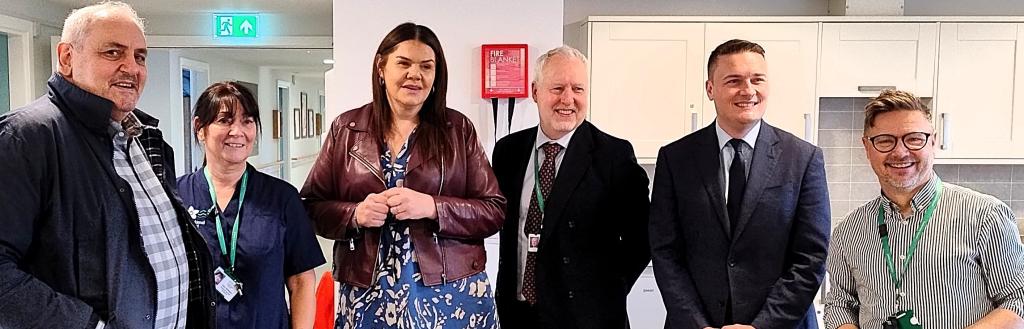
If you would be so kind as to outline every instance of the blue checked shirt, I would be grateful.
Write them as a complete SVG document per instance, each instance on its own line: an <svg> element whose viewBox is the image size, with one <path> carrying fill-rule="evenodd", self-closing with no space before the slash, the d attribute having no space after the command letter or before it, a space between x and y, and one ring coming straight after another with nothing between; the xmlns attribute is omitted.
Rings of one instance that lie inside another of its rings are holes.
<svg viewBox="0 0 1024 329"><path fill-rule="evenodd" d="M189 281L189 271L185 248L182 238L182 232L170 199L162 187L159 179L154 172L138 138L144 127L133 114L129 114L121 124L113 123L112 128L114 148L113 161L115 169L119 176L129 183L139 216L142 239L145 252L155 274L157 293L157 303L154 318L154 329L176 329L185 328Z"/></svg>

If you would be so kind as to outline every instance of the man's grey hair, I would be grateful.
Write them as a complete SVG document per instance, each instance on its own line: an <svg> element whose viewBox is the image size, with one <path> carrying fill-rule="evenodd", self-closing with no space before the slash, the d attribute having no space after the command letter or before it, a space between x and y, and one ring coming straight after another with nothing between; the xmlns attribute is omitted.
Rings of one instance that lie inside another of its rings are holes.
<svg viewBox="0 0 1024 329"><path fill-rule="evenodd" d="M534 70L534 74L533 83L538 83L541 79L543 70L550 58L559 55L567 56L571 58L576 58L582 61L585 66L589 66L589 60L581 51L569 46L564 45L550 50L538 57Z"/></svg>
<svg viewBox="0 0 1024 329"><path fill-rule="evenodd" d="M91 24L98 19L107 16L122 16L131 19L139 28L145 34L145 30L143 21L132 7L125 3L118 1L105 1L100 3L77 9L72 11L70 15L65 19L61 35L60 42L76 45L84 38Z"/></svg>

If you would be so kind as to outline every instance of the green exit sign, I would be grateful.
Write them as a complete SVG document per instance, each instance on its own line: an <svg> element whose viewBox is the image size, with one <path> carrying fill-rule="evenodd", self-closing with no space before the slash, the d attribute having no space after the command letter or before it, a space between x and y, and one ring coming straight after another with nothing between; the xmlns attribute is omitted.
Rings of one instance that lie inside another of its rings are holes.
<svg viewBox="0 0 1024 329"><path fill-rule="evenodd" d="M235 37L254 38L257 36L259 28L259 16L256 14L215 14L215 26L214 37Z"/></svg>

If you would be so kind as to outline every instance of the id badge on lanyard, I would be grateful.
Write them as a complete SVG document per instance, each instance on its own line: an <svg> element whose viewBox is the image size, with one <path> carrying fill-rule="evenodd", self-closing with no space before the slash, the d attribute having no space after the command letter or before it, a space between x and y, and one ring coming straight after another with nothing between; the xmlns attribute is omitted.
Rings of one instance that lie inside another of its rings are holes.
<svg viewBox="0 0 1024 329"><path fill-rule="evenodd" d="M221 219L221 214L216 214L215 219L216 231L221 252L221 256L226 258L229 268L218 267L214 270L213 277L214 275L215 288L228 303L237 296L243 295L243 283L239 280L235 271L237 244L239 230L240 216L247 189L248 173L247 169L242 176L237 209L235 219L232 226L230 249L228 249ZM210 173L208 168L204 168L204 173L208 182L210 195L211 199L214 204L212 208L216 208L217 200L216 194Z"/></svg>

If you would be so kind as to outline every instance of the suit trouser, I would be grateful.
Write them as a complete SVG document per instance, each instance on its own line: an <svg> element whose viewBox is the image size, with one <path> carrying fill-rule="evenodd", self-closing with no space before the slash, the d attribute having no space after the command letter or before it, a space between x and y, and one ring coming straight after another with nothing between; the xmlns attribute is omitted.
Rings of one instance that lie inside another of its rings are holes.
<svg viewBox="0 0 1024 329"><path fill-rule="evenodd" d="M499 317L499 322L503 329L529 329L542 328L540 324L540 316L536 305L531 305L524 301L514 300L508 305L504 305L506 311L501 313L505 317Z"/></svg>

